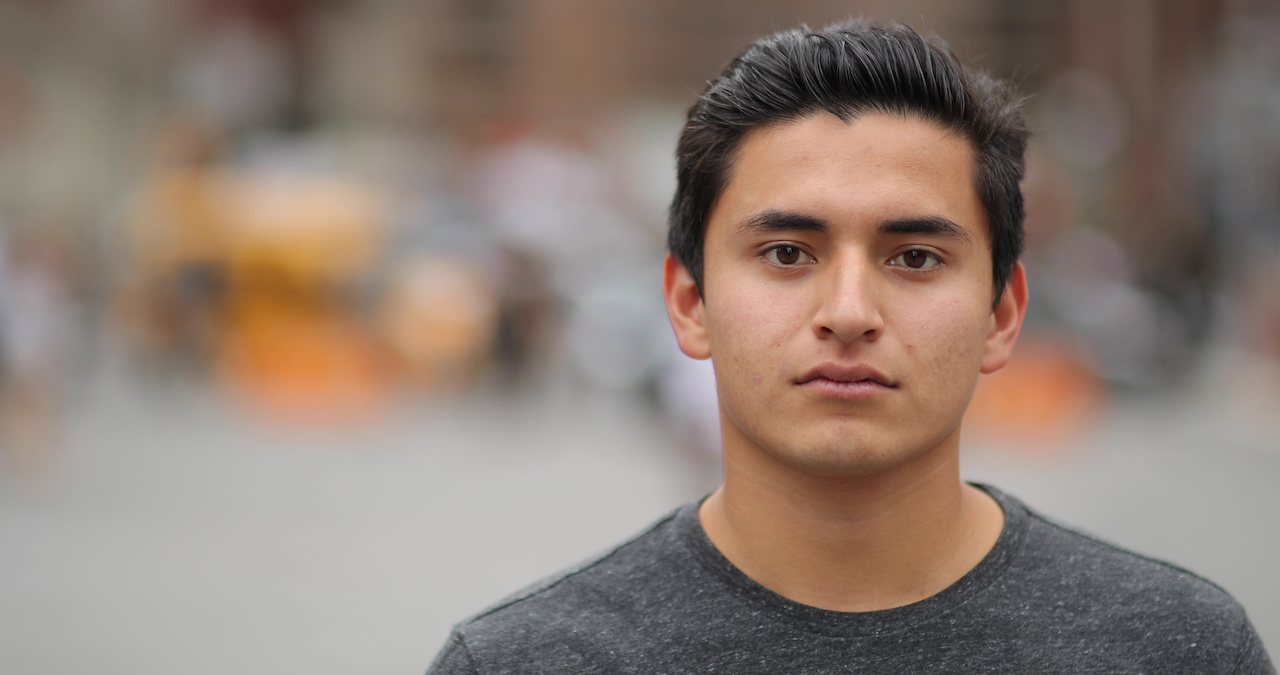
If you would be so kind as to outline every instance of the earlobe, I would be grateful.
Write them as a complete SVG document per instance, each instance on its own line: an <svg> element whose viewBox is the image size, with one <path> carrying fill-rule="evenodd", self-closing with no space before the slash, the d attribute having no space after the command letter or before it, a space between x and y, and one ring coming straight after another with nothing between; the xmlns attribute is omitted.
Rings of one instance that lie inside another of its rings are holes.
<svg viewBox="0 0 1280 675"><path fill-rule="evenodd" d="M705 325L705 311L700 292L689 271L669 253L664 260L663 289L669 318L682 352L695 359L705 359L711 356L709 342Z"/></svg>
<svg viewBox="0 0 1280 675"><path fill-rule="evenodd" d="M992 327L987 337L980 373L987 374L993 373L1005 366L1009 361L1024 318L1028 300L1028 291L1025 270L1021 262L1018 262L993 313Z"/></svg>

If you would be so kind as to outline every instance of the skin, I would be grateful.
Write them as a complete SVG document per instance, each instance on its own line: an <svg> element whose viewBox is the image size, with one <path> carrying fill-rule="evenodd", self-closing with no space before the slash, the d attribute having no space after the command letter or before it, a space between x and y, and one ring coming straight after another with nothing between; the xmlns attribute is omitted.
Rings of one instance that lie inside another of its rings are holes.
<svg viewBox="0 0 1280 675"><path fill-rule="evenodd" d="M663 276L667 307L681 350L695 358L713 358L720 402L725 482L701 507L700 519L712 542L745 574L784 597L817 607L842 611L869 611L910 604L945 589L974 567L995 543L1004 518L995 500L960 480L958 456L961 420L980 374L994 372L1007 363L1025 313L1027 290L1021 264L993 311L991 293L992 266L986 216L974 186L974 152L968 141L918 117L868 114L848 123L824 112L798 121L755 129L743 140L730 180L710 215L706 231L702 293L682 266L668 255Z"/></svg>

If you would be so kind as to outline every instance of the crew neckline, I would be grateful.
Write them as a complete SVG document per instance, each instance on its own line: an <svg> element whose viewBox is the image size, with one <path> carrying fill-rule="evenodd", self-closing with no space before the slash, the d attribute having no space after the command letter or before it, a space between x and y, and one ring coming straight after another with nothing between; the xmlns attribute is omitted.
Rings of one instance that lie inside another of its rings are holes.
<svg viewBox="0 0 1280 675"><path fill-rule="evenodd" d="M808 631L834 637L878 637L905 630L946 614L995 582L1015 559L1025 537L1029 516L1021 502L989 485L970 483L994 498L1004 511L1004 524L995 544L976 566L955 582L938 593L917 602L895 608L862 612L847 612L824 609L797 602L768 589L749 577L729 561L712 542L702 527L698 514L699 500L680 509L674 520L680 536L701 564L730 587L731 595L750 605L752 609Z"/></svg>

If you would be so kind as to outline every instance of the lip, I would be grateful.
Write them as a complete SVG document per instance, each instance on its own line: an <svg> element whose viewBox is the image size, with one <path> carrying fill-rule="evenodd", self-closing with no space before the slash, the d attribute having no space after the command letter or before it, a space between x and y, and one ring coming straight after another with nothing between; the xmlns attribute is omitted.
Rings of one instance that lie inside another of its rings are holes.
<svg viewBox="0 0 1280 675"><path fill-rule="evenodd" d="M825 363L810 370L795 381L797 385L825 395L853 398L862 398L883 393L898 387L895 382L875 368L864 364L849 365L832 363Z"/></svg>

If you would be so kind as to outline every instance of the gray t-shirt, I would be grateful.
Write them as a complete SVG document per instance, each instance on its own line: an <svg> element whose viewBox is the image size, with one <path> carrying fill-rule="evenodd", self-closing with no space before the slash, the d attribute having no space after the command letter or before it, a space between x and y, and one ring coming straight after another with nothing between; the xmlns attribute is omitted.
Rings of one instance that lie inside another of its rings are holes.
<svg viewBox="0 0 1280 675"><path fill-rule="evenodd" d="M861 614L831 611L796 603L759 585L733 566L712 544L701 527L696 504L685 505L635 538L598 558L529 587L457 627L427 674L704 673L790 675L826 673L1025 673L1270 674L1276 673L1242 607L1220 587L1175 566L1132 553L1042 518L1014 498L982 485L1005 509L1005 526L992 550L974 569L944 591L912 605Z"/></svg>

